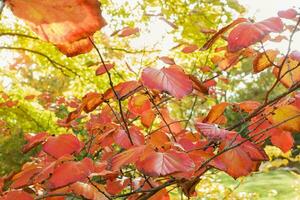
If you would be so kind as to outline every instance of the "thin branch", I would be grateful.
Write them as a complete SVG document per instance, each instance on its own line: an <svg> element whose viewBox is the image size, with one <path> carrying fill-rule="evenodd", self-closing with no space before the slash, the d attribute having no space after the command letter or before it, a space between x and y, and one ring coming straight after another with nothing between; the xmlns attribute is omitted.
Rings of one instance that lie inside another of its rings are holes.
<svg viewBox="0 0 300 200"><path fill-rule="evenodd" d="M130 132L125 118L124 115L122 107L122 103L118 94L114 87L114 86L111 75L108 69L100 52L100 51L96 45L90 37L89 38L89 39L92 44L97 52L98 55L106 71L107 77L108 75L109 83L113 92L115 96L118 101L119 109L121 117L122 120L125 128L125 131L128 137L130 142L132 145L134 144L130 135Z"/></svg>

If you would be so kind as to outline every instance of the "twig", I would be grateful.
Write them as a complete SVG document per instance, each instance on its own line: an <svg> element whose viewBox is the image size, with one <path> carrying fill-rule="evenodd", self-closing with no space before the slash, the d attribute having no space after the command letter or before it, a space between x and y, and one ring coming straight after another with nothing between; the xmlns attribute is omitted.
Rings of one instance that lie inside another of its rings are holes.
<svg viewBox="0 0 300 200"><path fill-rule="evenodd" d="M91 38L89 36L89 39L92 44L96 50L99 57L106 71L106 73L109 79L109 83L113 92L115 96L118 101L119 109L121 117L122 120L125 128L125 131L128 137L130 142L132 145L134 144L130 135L130 132L125 118L124 115L122 107L122 103L119 96L114 87L114 86L111 75L108 69L100 52L100 51Z"/></svg>

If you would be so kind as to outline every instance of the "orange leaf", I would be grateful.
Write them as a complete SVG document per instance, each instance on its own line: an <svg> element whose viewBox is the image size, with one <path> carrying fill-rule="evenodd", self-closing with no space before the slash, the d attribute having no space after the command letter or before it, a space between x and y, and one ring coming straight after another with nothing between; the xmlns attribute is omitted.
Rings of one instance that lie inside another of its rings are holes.
<svg viewBox="0 0 300 200"><path fill-rule="evenodd" d="M284 77L280 80L283 85L288 88L292 86L295 83L299 81L300 81L300 65L298 61L291 59L287 59L283 65L282 64L283 60L282 58L280 62L279 62L282 67L280 75L280 77L282 76ZM273 73L277 78L279 74L279 70L278 68L274 68L273 71Z"/></svg>
<svg viewBox="0 0 300 200"><path fill-rule="evenodd" d="M279 53L279 51L275 50L268 50L264 53L259 53L255 58L253 62L253 69L255 73L257 73L264 70L265 69L271 66L272 66L272 64L276 58L276 57Z"/></svg>
<svg viewBox="0 0 300 200"><path fill-rule="evenodd" d="M253 111L258 108L261 104L260 103L256 101L248 100L249 101L245 101L238 103L233 104L238 107L240 107L238 108L248 113L252 112Z"/></svg>
<svg viewBox="0 0 300 200"><path fill-rule="evenodd" d="M149 110L148 110L142 113L141 116L141 122L145 127L149 128L152 124L155 119L155 115L156 116L154 111L151 109Z"/></svg>
<svg viewBox="0 0 300 200"><path fill-rule="evenodd" d="M213 123L221 117L225 111L226 107L230 104L226 102L224 102L219 104L218 104L212 107L206 118L202 121L205 123Z"/></svg>
<svg viewBox="0 0 300 200"><path fill-rule="evenodd" d="M64 54L69 57L72 57L77 55L86 53L90 52L93 48L93 45L89 38L83 38L76 41L70 42L66 42L58 44L56 46L59 50L60 51Z"/></svg>
<svg viewBox="0 0 300 200"><path fill-rule="evenodd" d="M299 132L300 130L300 109L293 105L284 105L282 106L281 106L274 111L273 110L273 114L268 116L268 120L270 120L273 125L279 124L282 123L279 127L280 128L287 131L292 131Z"/></svg>
<svg viewBox="0 0 300 200"><path fill-rule="evenodd" d="M19 17L25 20L32 29L35 32L44 40L57 44L68 42L73 42L89 36L103 27L106 23L101 14L100 5L97 0L91 0L87 1L75 0L46 1L34 0L29 0L25 1L21 0L7 0L6 2L11 7L14 14Z"/></svg>
<svg viewBox="0 0 300 200"><path fill-rule="evenodd" d="M142 113L147 111L151 109L151 103L147 96L145 95L135 95L137 96L133 96L129 99L128 106L129 111L137 115L141 115Z"/></svg>

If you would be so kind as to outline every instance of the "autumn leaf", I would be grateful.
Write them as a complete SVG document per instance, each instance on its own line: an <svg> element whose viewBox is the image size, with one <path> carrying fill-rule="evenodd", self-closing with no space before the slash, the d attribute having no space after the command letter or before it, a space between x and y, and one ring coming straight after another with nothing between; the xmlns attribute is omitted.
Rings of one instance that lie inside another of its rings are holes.
<svg viewBox="0 0 300 200"><path fill-rule="evenodd" d="M139 28L136 28L126 27L124 28L118 32L118 36L121 37L127 37L135 34L139 32L140 31Z"/></svg>
<svg viewBox="0 0 300 200"><path fill-rule="evenodd" d="M260 72L267 68L272 66L276 58L276 57L279 53L279 51L275 50L267 50L266 52L260 53L256 56L253 62L253 71L256 73Z"/></svg>
<svg viewBox="0 0 300 200"><path fill-rule="evenodd" d="M267 117L273 125L281 124L279 126L279 128L280 128L287 131L292 131L299 132L300 130L300 109L295 106L291 105L284 105L282 106L281 106L275 110L274 110L272 115L270 115Z"/></svg>
<svg viewBox="0 0 300 200"><path fill-rule="evenodd" d="M283 57L279 63L279 66L283 65L282 66L281 71L277 68L275 68L273 69L273 73L275 76L276 77L280 77L280 81L284 86L288 88L298 81L300 81L300 64L298 61L291 59L286 59L286 60ZM285 61L283 64L281 63L285 60ZM280 75L279 72L279 70L280 71Z"/></svg>
<svg viewBox="0 0 300 200"><path fill-rule="evenodd" d="M239 18L235 20L228 25L224 27L221 29L210 38L212 39L210 39L202 46L200 50L203 51L208 49L215 43L217 39L221 37L222 35L223 34L231 28L236 25L240 23L245 22L248 20L244 18Z"/></svg>
<svg viewBox="0 0 300 200"><path fill-rule="evenodd" d="M282 32L283 30L283 24L280 18L276 17L272 17L257 23L251 23L247 22L240 24L236 27L229 33L228 40L228 50L231 52L235 52L247 47L260 41L268 34L272 32Z"/></svg>
<svg viewBox="0 0 300 200"><path fill-rule="evenodd" d="M296 61L300 62L300 51L295 50L291 52L289 56L291 59Z"/></svg>
<svg viewBox="0 0 300 200"><path fill-rule="evenodd" d="M219 157L221 161L225 165L226 169L225 171L231 176L235 178L248 175L253 171L255 170L254 166L256 165L256 161L263 161L268 159L267 155L265 154L263 150L258 147L254 144L249 141L246 141L240 145L221 154ZM220 152L221 152L225 149L233 145L239 144L241 142L245 139L238 135L235 135L238 133L230 133L232 134L228 134L226 139L221 142L220 148Z"/></svg>
<svg viewBox="0 0 300 200"><path fill-rule="evenodd" d="M16 16L26 21L27 23L35 33L44 40L48 41L55 44L65 53L70 56L76 55L79 53L90 51L92 47L87 38L107 24L101 14L100 5L97 0L91 0L83 2L79 0L48 1L30 0L26 1L20 0L9 0L4 3L9 5Z"/></svg>
<svg viewBox="0 0 300 200"><path fill-rule="evenodd" d="M71 154L75 153L79 153L81 149L83 144L77 139L77 137L71 134L63 134L56 137L50 137L43 145L43 151L56 158L58 158L62 156Z"/></svg>
<svg viewBox="0 0 300 200"><path fill-rule="evenodd" d="M101 189L100 186L102 185L95 183L93 184L97 186L93 186L93 185L81 182L76 182L69 186L72 192L73 191L75 195L81 196L87 199L94 200L105 200L109 199L100 192L98 190L105 192L103 187L103 185Z"/></svg>
<svg viewBox="0 0 300 200"><path fill-rule="evenodd" d="M29 133L24 136L27 141L27 144L23 146L22 152L23 151L25 153L29 151L33 148L45 141L49 135L45 132L41 132L39 133L38 133L34 135L29 134Z"/></svg>
<svg viewBox="0 0 300 200"><path fill-rule="evenodd" d="M229 103L225 102L218 104L212 107L210 111L206 117L203 121L205 123L213 123L217 121L223 114L224 113L227 106L230 105Z"/></svg>
<svg viewBox="0 0 300 200"><path fill-rule="evenodd" d="M161 91L165 91L169 93L175 97L179 99L182 98L192 92L192 83L188 76L180 69L178 67L172 66L167 68L163 68L160 70L152 68L145 68L142 73L142 77L141 78L144 85L150 89L155 89Z"/></svg>
<svg viewBox="0 0 300 200"><path fill-rule="evenodd" d="M108 71L114 67L115 66L112 62L112 64L107 63L109 64L105 64L105 67L103 64L99 66L96 70L96 75L98 76L103 74L106 73L106 69Z"/></svg>
<svg viewBox="0 0 300 200"><path fill-rule="evenodd" d="M81 181L88 177L92 172L93 170L93 161L89 158L84 158L83 160L78 162L74 161L65 162L58 166L54 171L47 183L48 188L52 190L58 188L69 185L78 181Z"/></svg>
<svg viewBox="0 0 300 200"><path fill-rule="evenodd" d="M278 13L277 13L279 17L287 19L294 19L297 15L297 11L294 9L289 9L285 10L278 11Z"/></svg>
<svg viewBox="0 0 300 200"><path fill-rule="evenodd" d="M187 53L186 54L195 52L199 47L197 45L191 44L190 45L186 45L182 50L183 53Z"/></svg>
<svg viewBox="0 0 300 200"><path fill-rule="evenodd" d="M166 64L171 65L175 65L175 63L174 59L166 56L163 56L158 58Z"/></svg>
<svg viewBox="0 0 300 200"><path fill-rule="evenodd" d="M145 95L135 95L137 96L133 96L129 99L128 106L128 110L137 115L141 115L143 112L147 112L150 108L151 110L151 103L147 96Z"/></svg>
<svg viewBox="0 0 300 200"><path fill-rule="evenodd" d="M24 191L18 190L14 190L7 192L2 198L1 196L1 200L16 200L20 199L25 200L34 200L33 196L28 193Z"/></svg>
<svg viewBox="0 0 300 200"><path fill-rule="evenodd" d="M210 124L198 122L195 125L198 131L201 133L210 140L217 141L225 139L226 135L231 132L224 129L220 129L217 125L213 124Z"/></svg>
<svg viewBox="0 0 300 200"><path fill-rule="evenodd" d="M165 152L157 152L153 151L149 153L143 158L137 162L137 167L139 170L147 175L156 177L159 176L164 176L172 174L178 172L187 172L193 170L194 166L194 165L193 161L189 158L187 154L173 150L169 150Z"/></svg>

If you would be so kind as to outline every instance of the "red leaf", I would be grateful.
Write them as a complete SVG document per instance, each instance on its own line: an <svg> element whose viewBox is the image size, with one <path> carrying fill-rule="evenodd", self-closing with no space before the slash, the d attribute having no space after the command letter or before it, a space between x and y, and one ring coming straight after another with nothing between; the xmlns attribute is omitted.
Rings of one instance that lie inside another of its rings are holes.
<svg viewBox="0 0 300 200"><path fill-rule="evenodd" d="M121 167L130 163L134 163L140 158L136 155L142 155L143 153L147 148L146 146L142 145L141 146L135 147L133 147L125 151L114 156L111 161L111 165L112 171L119 170L120 168Z"/></svg>
<svg viewBox="0 0 300 200"><path fill-rule="evenodd" d="M119 85L114 86L114 88L116 92L120 98L124 96L125 95L129 94L131 92L136 90L140 88L142 89L141 84L136 81L126 81L128 82L124 82L117 84ZM103 94L103 98L106 100L113 98L115 98L115 95L112 89L110 88Z"/></svg>
<svg viewBox="0 0 300 200"><path fill-rule="evenodd" d="M187 154L177 151L173 150L169 150L165 152L157 152L153 151L142 157L137 163L137 167L139 170L147 175L156 177L159 176L164 176L172 174L178 172L187 172L193 170L194 166L194 164Z"/></svg>
<svg viewBox="0 0 300 200"><path fill-rule="evenodd" d="M58 158L62 156L71 154L75 153L79 153L81 149L83 144L79 141L77 137L71 134L63 134L56 137L50 137L43 146L43 151L44 151L52 156L56 158Z"/></svg>
<svg viewBox="0 0 300 200"><path fill-rule="evenodd" d="M180 69L177 67L173 66L168 68L163 68L160 70L152 68L145 68L142 73L142 77L141 77L143 84L147 87L151 89L156 89L162 91L166 91L175 97L179 99L187 95L192 92L192 83L188 76Z"/></svg>
<svg viewBox="0 0 300 200"><path fill-rule="evenodd" d="M22 152L25 153L27 152L38 145L43 142L47 139L48 135L46 132L41 132L35 135L27 134L25 134L25 139L27 140L27 144L23 146Z"/></svg>
<svg viewBox="0 0 300 200"><path fill-rule="evenodd" d="M107 192L110 194L114 195L119 193L128 185L129 181L129 179L122 180L118 179L113 179L115 180L107 180L106 183L106 187L105 187Z"/></svg>
<svg viewBox="0 0 300 200"><path fill-rule="evenodd" d="M116 65L112 64L105 64L105 66L104 65L101 65L97 68L96 73L97 77L99 75L105 74L103 73L106 73L106 70L107 69L107 71L108 71L114 67ZM106 68L105 70L105 67L106 67Z"/></svg>
<svg viewBox="0 0 300 200"><path fill-rule="evenodd" d="M139 28L136 28L126 27L124 28L118 32L118 36L121 37L127 37L137 33L140 31Z"/></svg>
<svg viewBox="0 0 300 200"><path fill-rule="evenodd" d="M259 161L268 160L267 156L262 149L261 149L252 143L248 141L241 144L241 145L227 151L219 156L220 160L224 163L226 168L226 172L230 175L235 178L237 178L241 176L245 176L249 174L254 170L254 166L257 165L255 161ZM226 140L222 140L220 147L220 151L222 151L230 145L231 146L238 144L246 139L241 137L242 136L236 135L239 133L231 133L233 134L228 134Z"/></svg>
<svg viewBox="0 0 300 200"><path fill-rule="evenodd" d="M94 183L97 187L97 188L94 186L89 184L80 182L73 183L75 184L70 185L70 189L74 192L73 193L79 196L85 197L86 199L93 200L107 200L107 198L100 192L96 189L98 188L99 189L104 192L104 187L100 188L101 185Z"/></svg>
<svg viewBox="0 0 300 200"><path fill-rule="evenodd" d="M127 134L124 130L120 130L117 134L114 135L114 139L116 143L117 144L121 146L123 148L128 149L132 146L129 139ZM140 132L139 128L133 126L129 128L130 135L134 146L135 145L143 145L145 141L144 139L144 135Z"/></svg>
<svg viewBox="0 0 300 200"><path fill-rule="evenodd" d="M244 23L240 24L231 31L228 37L228 48L230 52L235 52L240 50L262 40L265 36L271 32L279 32L283 31L283 24L280 18L276 17L272 17L257 23Z"/></svg>
<svg viewBox="0 0 300 200"><path fill-rule="evenodd" d="M151 103L147 96L145 95L135 95L137 96L133 96L129 99L128 106L129 111L137 115L141 115L142 113L147 111L151 109Z"/></svg>
<svg viewBox="0 0 300 200"><path fill-rule="evenodd" d="M271 139L272 144L280 148L283 152L287 152L288 151L293 147L294 143L294 139L291 134L290 132L279 130L281 129L276 129L278 130L273 133L275 134L272 134Z"/></svg>
<svg viewBox="0 0 300 200"><path fill-rule="evenodd" d="M214 124L199 123L199 122L195 124L195 125L199 132L201 133L210 140L216 141L220 140L225 139L226 135L231 132L226 130L218 128L218 126Z"/></svg>
<svg viewBox="0 0 300 200"><path fill-rule="evenodd" d="M57 167L54 171L53 174L47 182L47 187L48 185L49 189L54 189L66 186L75 182L84 180L86 178L92 173L93 169L93 161L89 158L84 158L82 161L78 162L72 161L66 162Z"/></svg>
<svg viewBox="0 0 300 200"><path fill-rule="evenodd" d="M200 50L203 51L209 49L215 42L218 38L222 36L223 32L224 33L234 26L240 23L245 22L248 20L244 18L239 18L233 21L233 22L226 26L221 29L211 37L212 38L208 40L203 46Z"/></svg>
<svg viewBox="0 0 300 200"><path fill-rule="evenodd" d="M12 180L13 182L11 186L10 187L15 189L18 188L30 185L34 182L32 182L32 177L38 173L42 170L41 167L35 164L25 165L27 164L25 164L22 169L22 171L18 173L14 176L13 176Z"/></svg>
<svg viewBox="0 0 300 200"><path fill-rule="evenodd" d="M199 47L196 45L193 44L185 46L182 50L183 53L192 53L196 51Z"/></svg>
<svg viewBox="0 0 300 200"><path fill-rule="evenodd" d="M277 13L279 17L289 19L294 19L297 15L297 11L294 9L288 9L286 10L282 10Z"/></svg>
<svg viewBox="0 0 300 200"><path fill-rule="evenodd" d="M23 191L17 190L13 190L15 191L10 191L7 193L2 197L1 196L1 200L34 200L34 198L28 193Z"/></svg>
<svg viewBox="0 0 300 200"><path fill-rule="evenodd" d="M289 56L291 59L296 61L300 62L300 51L295 50L291 52Z"/></svg>
<svg viewBox="0 0 300 200"><path fill-rule="evenodd" d="M175 65L175 62L173 58L170 58L166 56L161 56L163 57L158 58L166 64L171 65Z"/></svg>
<svg viewBox="0 0 300 200"><path fill-rule="evenodd" d="M44 40L57 44L68 42L73 42L89 36L103 27L106 23L101 14L100 5L97 0L91 0L87 1L75 0L48 1L32 0L27 1L19 0L8 0L4 2L11 7L14 14L19 17L25 20L32 29Z"/></svg>

